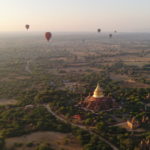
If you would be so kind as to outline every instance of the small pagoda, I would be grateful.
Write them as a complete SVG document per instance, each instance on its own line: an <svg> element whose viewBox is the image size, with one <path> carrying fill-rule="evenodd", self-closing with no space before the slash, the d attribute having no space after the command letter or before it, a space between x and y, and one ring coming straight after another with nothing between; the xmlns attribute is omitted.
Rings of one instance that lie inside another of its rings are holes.
<svg viewBox="0 0 150 150"><path fill-rule="evenodd" d="M82 107L95 112L102 111L107 111L112 109L116 107L117 107L117 103L116 103L115 99L114 99L110 97L104 96L103 91L103 90L98 83L96 88L97 89L95 89L93 94L88 96L88 97L85 98L85 100L80 102L79 105Z"/></svg>

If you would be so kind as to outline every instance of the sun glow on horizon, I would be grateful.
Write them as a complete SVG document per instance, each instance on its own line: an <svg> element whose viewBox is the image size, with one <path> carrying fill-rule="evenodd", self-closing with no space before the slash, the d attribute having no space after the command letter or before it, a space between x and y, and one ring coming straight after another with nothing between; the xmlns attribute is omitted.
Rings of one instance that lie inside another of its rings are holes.
<svg viewBox="0 0 150 150"><path fill-rule="evenodd" d="M149 12L150 1L146 0L141 1L139 0L128 1L118 0L112 0L110 3L110 0L97 0L93 1L89 0L76 0L71 1L67 0L54 0L56 1L48 0L43 1L41 0L32 0L20 1L16 0L10 1L11 0L6 0L1 2L0 9L0 31L23 31L24 24L31 24L31 31L41 31L45 30L67 32L65 31L71 32L82 31L84 32L89 31L91 32L100 27L104 31L113 31L115 28L122 32L133 32L137 31L144 32L150 32L150 10Z"/></svg>

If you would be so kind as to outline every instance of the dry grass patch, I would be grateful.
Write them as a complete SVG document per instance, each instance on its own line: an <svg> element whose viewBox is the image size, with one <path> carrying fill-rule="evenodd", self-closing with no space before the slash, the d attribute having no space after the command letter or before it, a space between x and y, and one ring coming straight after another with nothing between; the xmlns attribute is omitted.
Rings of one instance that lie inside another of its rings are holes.
<svg viewBox="0 0 150 150"><path fill-rule="evenodd" d="M23 146L16 148L16 150L24 149L22 150L35 150L35 147L39 144L45 142L43 143L48 143L56 150L63 150L61 149L68 150L82 150L82 148L77 140L74 136L70 134L66 134L54 132L37 132L30 134L19 137L10 138L6 139L6 148L10 149L16 144L14 143L19 143ZM27 147L28 143L33 143L33 146L31 147Z"/></svg>
<svg viewBox="0 0 150 150"><path fill-rule="evenodd" d="M0 99L0 105L3 106L9 105L13 105L17 104L17 100L13 99Z"/></svg>

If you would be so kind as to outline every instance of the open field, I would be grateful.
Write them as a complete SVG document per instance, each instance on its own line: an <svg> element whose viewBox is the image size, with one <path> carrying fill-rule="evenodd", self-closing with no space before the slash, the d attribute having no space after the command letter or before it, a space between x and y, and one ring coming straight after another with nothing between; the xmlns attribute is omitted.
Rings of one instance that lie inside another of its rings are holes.
<svg viewBox="0 0 150 150"><path fill-rule="evenodd" d="M82 150L82 148L75 138L70 134L65 134L53 132L37 132L19 137L10 138L6 139L6 148L11 149L17 143L22 144L22 146L18 148L14 149L17 150L23 149L26 150L35 150L35 147L36 145L43 143L49 143L54 149L59 150L65 149L66 150ZM26 145L29 143L33 143L35 146L34 146L30 147Z"/></svg>
<svg viewBox="0 0 150 150"><path fill-rule="evenodd" d="M13 99L0 99L0 106L10 105L14 105L17 104L17 101Z"/></svg>
<svg viewBox="0 0 150 150"><path fill-rule="evenodd" d="M148 84L143 83L136 81L130 77L126 75L116 74L112 73L111 75L110 73L110 77L112 80L121 82L121 86L128 88L137 88L135 87L144 88L150 88L150 85Z"/></svg>

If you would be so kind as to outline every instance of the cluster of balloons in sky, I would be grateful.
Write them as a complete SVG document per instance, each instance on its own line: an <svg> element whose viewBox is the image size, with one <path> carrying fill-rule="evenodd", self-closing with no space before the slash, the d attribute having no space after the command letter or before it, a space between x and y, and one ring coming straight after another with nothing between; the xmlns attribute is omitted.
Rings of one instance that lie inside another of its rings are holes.
<svg viewBox="0 0 150 150"><path fill-rule="evenodd" d="M52 36L52 33L50 32L46 32L45 35L45 39L46 37L47 41L51 41L50 40ZM30 27L30 25L28 24L26 24L25 27L28 31Z"/></svg>
<svg viewBox="0 0 150 150"><path fill-rule="evenodd" d="M97 28L97 32L100 33L101 31L100 27L98 30ZM109 34L109 38L112 38L113 35L111 34ZM115 33L117 33L116 29L114 32Z"/></svg>
<svg viewBox="0 0 150 150"><path fill-rule="evenodd" d="M50 40L52 37L52 33L50 32L46 32L45 35L45 39L46 37L47 41L51 41ZM30 25L28 24L26 24L25 27L28 31L30 27ZM100 27L98 30L97 28L97 32L100 33L101 31ZM112 38L113 35L111 34L109 34L109 38ZM114 32L115 33L117 33L116 29Z"/></svg>

